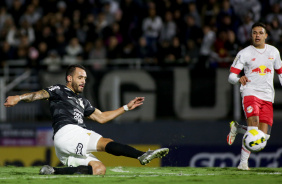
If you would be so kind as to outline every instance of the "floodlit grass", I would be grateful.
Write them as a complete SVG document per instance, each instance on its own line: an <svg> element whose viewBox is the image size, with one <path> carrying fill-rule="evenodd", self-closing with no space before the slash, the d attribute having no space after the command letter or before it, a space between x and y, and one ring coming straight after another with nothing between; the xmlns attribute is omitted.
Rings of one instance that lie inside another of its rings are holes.
<svg viewBox="0 0 282 184"><path fill-rule="evenodd" d="M0 183L3 184L9 183L26 184L43 184L47 183L58 184L82 183L86 184L90 183L111 184L119 183L120 184L139 184L144 183L149 184L168 183L170 184L183 183L211 184L209 183L224 184L276 184L282 184L282 168L253 168L249 171L241 171L234 168L200 168L178 167L159 167L155 168L147 167L108 167L106 176L78 175L38 175L40 167L0 167Z"/></svg>

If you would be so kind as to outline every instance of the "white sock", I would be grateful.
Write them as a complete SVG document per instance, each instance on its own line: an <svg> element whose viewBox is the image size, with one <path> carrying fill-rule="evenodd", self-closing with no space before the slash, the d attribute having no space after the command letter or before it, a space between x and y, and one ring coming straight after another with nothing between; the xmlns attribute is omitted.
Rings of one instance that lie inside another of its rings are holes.
<svg viewBox="0 0 282 184"><path fill-rule="evenodd" d="M243 140L242 142L241 155L240 159L240 163L248 163L248 160L251 153L252 152L248 151L244 145Z"/></svg>
<svg viewBox="0 0 282 184"><path fill-rule="evenodd" d="M266 138L266 140L267 142L270 137L270 135L269 134L265 134Z"/></svg>

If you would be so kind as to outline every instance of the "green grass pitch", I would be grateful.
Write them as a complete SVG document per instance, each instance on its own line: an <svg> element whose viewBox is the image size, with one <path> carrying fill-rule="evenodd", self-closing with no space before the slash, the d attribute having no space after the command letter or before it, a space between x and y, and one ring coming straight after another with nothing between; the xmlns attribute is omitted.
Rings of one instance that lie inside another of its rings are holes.
<svg viewBox="0 0 282 184"><path fill-rule="evenodd" d="M212 183L219 184L277 184L282 184L282 168L253 168L249 171L241 171L236 168L201 168L179 167L158 167L154 168L150 167L108 167L107 172L105 176L79 175L38 175L40 167L11 167L0 167L0 183L3 184L9 183L22 184L43 184L47 183L58 184L63 184L82 183L87 184L91 183L104 184L139 184L143 183L150 184L160 184L158 183L166 184L187 183L208 184Z"/></svg>

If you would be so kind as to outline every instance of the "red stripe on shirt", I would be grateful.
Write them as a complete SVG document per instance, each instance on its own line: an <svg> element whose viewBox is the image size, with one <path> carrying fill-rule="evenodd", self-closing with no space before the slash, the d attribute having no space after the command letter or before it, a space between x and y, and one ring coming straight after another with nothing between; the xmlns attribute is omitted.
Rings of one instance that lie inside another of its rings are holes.
<svg viewBox="0 0 282 184"><path fill-rule="evenodd" d="M240 74L241 70L233 67L231 67L230 72L237 74L237 75Z"/></svg>
<svg viewBox="0 0 282 184"><path fill-rule="evenodd" d="M277 74L281 74L282 72L282 67L279 69L275 69L275 70Z"/></svg>

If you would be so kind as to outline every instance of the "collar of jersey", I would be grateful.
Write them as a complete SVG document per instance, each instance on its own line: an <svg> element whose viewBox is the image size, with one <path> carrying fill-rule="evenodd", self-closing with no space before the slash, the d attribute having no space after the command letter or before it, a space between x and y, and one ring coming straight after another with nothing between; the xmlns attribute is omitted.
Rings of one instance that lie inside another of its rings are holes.
<svg viewBox="0 0 282 184"><path fill-rule="evenodd" d="M72 89L67 86L65 87L69 88L74 94L78 95L78 93L75 93Z"/></svg>

